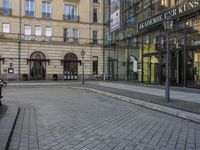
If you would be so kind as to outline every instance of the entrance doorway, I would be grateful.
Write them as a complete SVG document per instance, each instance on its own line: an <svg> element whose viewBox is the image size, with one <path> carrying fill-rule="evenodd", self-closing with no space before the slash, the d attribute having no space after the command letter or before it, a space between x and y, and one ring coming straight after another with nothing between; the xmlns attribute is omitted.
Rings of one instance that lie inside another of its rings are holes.
<svg viewBox="0 0 200 150"><path fill-rule="evenodd" d="M64 71L64 79L67 80L77 80L78 78L78 64L79 62L77 56L73 53L69 53L64 56L64 62L63 60L64 64L63 68L64 67L63 69Z"/></svg>
<svg viewBox="0 0 200 150"><path fill-rule="evenodd" d="M190 51L188 52L187 63L187 81L188 85L195 86L199 87L200 85L200 50L193 50L195 51Z"/></svg>
<svg viewBox="0 0 200 150"><path fill-rule="evenodd" d="M159 80L158 82L159 78L159 71L158 58L157 53L146 53L148 54L144 54L143 57L144 62L143 63L144 70L143 73L143 79L144 81L142 82L147 83L154 84L158 84Z"/></svg>
<svg viewBox="0 0 200 150"><path fill-rule="evenodd" d="M37 80L41 80L45 79L46 73L46 56L41 52L35 52L31 55L30 60L30 75L31 79Z"/></svg>
<svg viewBox="0 0 200 150"><path fill-rule="evenodd" d="M108 67L109 71L109 76L110 74L109 79L110 80L118 80L118 60L117 59L113 59L111 56L109 59L109 69Z"/></svg>
<svg viewBox="0 0 200 150"><path fill-rule="evenodd" d="M129 66L128 69L129 69L128 72L128 77L129 75L128 79L131 80L138 80L138 64L137 60L135 56L130 56Z"/></svg>

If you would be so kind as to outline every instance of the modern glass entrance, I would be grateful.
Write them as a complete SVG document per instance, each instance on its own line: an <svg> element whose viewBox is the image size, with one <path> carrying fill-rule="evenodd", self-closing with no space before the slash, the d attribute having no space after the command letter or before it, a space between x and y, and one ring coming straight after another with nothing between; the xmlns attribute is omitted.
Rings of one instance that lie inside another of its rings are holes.
<svg viewBox="0 0 200 150"><path fill-rule="evenodd" d="M189 86L200 86L200 49L197 49L193 51L189 51L188 53L187 68L187 82Z"/></svg>
<svg viewBox="0 0 200 150"><path fill-rule="evenodd" d="M144 71L143 78L145 83L150 83L154 84L158 83L158 57L157 59L156 55L151 55L151 53L148 57L148 55L144 56L143 61L144 59L143 68L144 66Z"/></svg>

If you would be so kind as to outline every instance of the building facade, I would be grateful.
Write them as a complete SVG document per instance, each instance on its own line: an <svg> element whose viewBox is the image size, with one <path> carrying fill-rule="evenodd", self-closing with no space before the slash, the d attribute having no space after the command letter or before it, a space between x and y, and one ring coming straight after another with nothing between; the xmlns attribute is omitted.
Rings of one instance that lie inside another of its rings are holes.
<svg viewBox="0 0 200 150"><path fill-rule="evenodd" d="M141 67L141 71L139 73L141 78L139 80L146 83L157 84L164 84L165 82L166 69L167 33L164 29L163 25L163 21L167 18L171 18L173 21L173 27L169 34L170 68L170 80L172 85L194 87L200 87L200 45L199 41L200 23L200 0L172 0L150 1L148 2L144 0L137 2L137 7L142 6L142 9L137 11L138 21L138 43L139 59L142 63Z"/></svg>
<svg viewBox="0 0 200 150"><path fill-rule="evenodd" d="M103 74L103 29L103 3L99 0L42 0L20 0L16 1L8 0L0 0L0 72L1 78L18 79L28 78L29 79L52 79L52 77L56 77L59 79L64 79L75 80L81 78L82 70L82 64L84 63L85 78L92 79ZM81 52L85 51L84 60L83 62L82 59Z"/></svg>
<svg viewBox="0 0 200 150"><path fill-rule="evenodd" d="M194 87L200 88L200 46L199 35L200 27L199 29L200 21L200 0L126 0L124 1L120 1L121 5L120 20L120 28L114 31L110 32L112 38L111 42L111 46L113 49L118 45L122 46L123 44L127 45L123 48L120 48L121 53L124 53L124 58L126 71L121 72L126 72L127 80L135 79L140 82L152 84L165 84L166 66L167 36L167 32L164 30L163 23L164 19L169 18L173 19L173 27L169 34L170 67L170 81L171 85ZM112 42L116 43L112 47ZM122 38L117 39L118 36ZM118 69L122 69L119 66Z"/></svg>
<svg viewBox="0 0 200 150"><path fill-rule="evenodd" d="M135 39L137 32L137 23L134 4L134 0L105 0L104 19L105 24L104 33L104 58L105 62L104 66L104 71L107 79L112 80L137 80L137 64L136 62L138 57L138 53L136 50L136 44ZM118 20L116 19L111 19L112 13L113 15L117 14L110 9L114 8L112 7L113 3L117 3L116 2L118 3L118 10L120 10Z"/></svg>

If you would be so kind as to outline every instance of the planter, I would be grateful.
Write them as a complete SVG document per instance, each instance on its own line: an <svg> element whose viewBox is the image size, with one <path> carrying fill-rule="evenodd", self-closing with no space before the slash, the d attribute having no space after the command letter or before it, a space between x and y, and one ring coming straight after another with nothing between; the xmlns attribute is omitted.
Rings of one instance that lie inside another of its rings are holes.
<svg viewBox="0 0 200 150"><path fill-rule="evenodd" d="M58 75L57 74L53 74L52 76L52 80L55 80L53 81L58 80Z"/></svg>
<svg viewBox="0 0 200 150"><path fill-rule="evenodd" d="M26 81L28 80L28 74L23 74L22 77L23 80Z"/></svg>

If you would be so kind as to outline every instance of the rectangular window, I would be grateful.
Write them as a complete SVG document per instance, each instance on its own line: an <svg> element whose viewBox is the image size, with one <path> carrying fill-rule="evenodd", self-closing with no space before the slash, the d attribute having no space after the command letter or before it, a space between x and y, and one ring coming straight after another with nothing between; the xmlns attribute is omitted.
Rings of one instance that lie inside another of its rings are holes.
<svg viewBox="0 0 200 150"><path fill-rule="evenodd" d="M47 2L43 2L42 7L43 5L43 15L42 13L43 17L48 18L52 17L51 16L51 3Z"/></svg>
<svg viewBox="0 0 200 150"><path fill-rule="evenodd" d="M35 26L35 36L41 36L42 34L42 27L40 26Z"/></svg>
<svg viewBox="0 0 200 150"><path fill-rule="evenodd" d="M93 22L96 23L98 22L98 11L95 7L93 10Z"/></svg>
<svg viewBox="0 0 200 150"><path fill-rule="evenodd" d="M70 5L66 4L65 7L65 15L72 16L76 16L77 14L77 6L73 5Z"/></svg>
<svg viewBox="0 0 200 150"><path fill-rule="evenodd" d="M46 27L45 30L45 36L47 37L51 37L52 35L52 28L50 27Z"/></svg>
<svg viewBox="0 0 200 150"><path fill-rule="evenodd" d="M26 0L25 3L25 15L28 16L33 17L34 15L34 0Z"/></svg>
<svg viewBox="0 0 200 150"><path fill-rule="evenodd" d="M93 75L97 75L98 73L98 56L93 56Z"/></svg>
<svg viewBox="0 0 200 150"><path fill-rule="evenodd" d="M69 40L69 29L68 28L64 28L64 36L63 34L64 38L64 42L67 42L68 44Z"/></svg>
<svg viewBox="0 0 200 150"><path fill-rule="evenodd" d="M97 36L97 31L93 31L93 44L97 44L98 43Z"/></svg>
<svg viewBox="0 0 200 150"><path fill-rule="evenodd" d="M3 33L10 33L10 24L8 23L3 23Z"/></svg>
<svg viewBox="0 0 200 150"><path fill-rule="evenodd" d="M27 40L31 40L31 25L24 25L24 35L25 35L24 39Z"/></svg>
<svg viewBox="0 0 200 150"><path fill-rule="evenodd" d="M73 29L73 40L74 44L78 44L78 29Z"/></svg>
<svg viewBox="0 0 200 150"><path fill-rule="evenodd" d="M64 20L77 21L79 20L79 17L77 11L77 6L75 5L70 5L66 4L65 6L64 15Z"/></svg>
<svg viewBox="0 0 200 150"><path fill-rule="evenodd" d="M10 8L9 4L10 6L9 1L10 0L3 0L3 8L8 8L6 9Z"/></svg>
<svg viewBox="0 0 200 150"><path fill-rule="evenodd" d="M42 31L42 27L37 25L36 27L35 25L35 40L37 41L41 41Z"/></svg>
<svg viewBox="0 0 200 150"><path fill-rule="evenodd" d="M24 28L24 34L27 35L31 35L31 25L25 25Z"/></svg>

